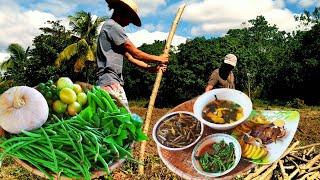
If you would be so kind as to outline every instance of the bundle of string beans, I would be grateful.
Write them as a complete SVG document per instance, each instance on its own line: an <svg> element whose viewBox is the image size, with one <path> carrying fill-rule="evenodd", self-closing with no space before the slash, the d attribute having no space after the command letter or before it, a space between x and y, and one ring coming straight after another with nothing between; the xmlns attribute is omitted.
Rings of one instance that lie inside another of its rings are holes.
<svg viewBox="0 0 320 180"><path fill-rule="evenodd" d="M30 132L24 131L18 135L13 135L1 138L0 147L2 150L0 153L0 164L5 156L11 156L25 161L44 173L48 178L53 179L52 174L75 178L91 179L91 172L97 170L104 170L109 173L109 166L116 161L122 158L132 158L130 144L134 141L139 141L146 140L147 136L142 131L142 120L133 116L123 107L118 107L108 93L98 87L95 87L87 93L88 97L88 106L78 115L67 120L61 119L53 115L53 120L43 126L39 129Z"/></svg>

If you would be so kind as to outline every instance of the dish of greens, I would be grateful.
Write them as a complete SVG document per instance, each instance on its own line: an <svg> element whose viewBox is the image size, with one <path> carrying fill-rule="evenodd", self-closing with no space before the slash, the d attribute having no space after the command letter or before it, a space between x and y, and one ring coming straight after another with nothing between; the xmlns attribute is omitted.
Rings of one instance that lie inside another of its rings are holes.
<svg viewBox="0 0 320 180"><path fill-rule="evenodd" d="M236 157L235 156L234 144L230 142L229 144L225 143L226 142L222 140L221 142L217 143L211 143L205 146L201 149L200 148L199 155L194 157L196 158L194 159L198 160L199 164L200 164L203 171L210 173L218 173L223 172L229 169L234 165Z"/></svg>
<svg viewBox="0 0 320 180"><path fill-rule="evenodd" d="M172 148L179 148L184 147L194 142L200 135L201 137L201 122L192 116L188 114L179 113L171 116L170 116L162 122L161 122L156 131L156 137L159 142L163 145Z"/></svg>

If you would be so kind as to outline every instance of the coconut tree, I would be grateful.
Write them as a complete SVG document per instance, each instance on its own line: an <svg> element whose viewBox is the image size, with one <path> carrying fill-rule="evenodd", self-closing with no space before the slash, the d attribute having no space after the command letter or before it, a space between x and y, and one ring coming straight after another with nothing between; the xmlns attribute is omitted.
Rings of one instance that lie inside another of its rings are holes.
<svg viewBox="0 0 320 180"><path fill-rule="evenodd" d="M10 55L9 59L8 59L0 64L0 69L6 71L11 69L19 65L19 63L20 63L26 60L28 55L29 48L26 50L20 45L16 43L12 43L14 44L10 44L8 48L8 52Z"/></svg>
<svg viewBox="0 0 320 180"><path fill-rule="evenodd" d="M77 42L72 44L68 46L60 53L58 57L55 61L56 66L60 67L59 66L65 61L71 60L75 61L74 66L74 72L80 72L85 66L85 61L94 61L95 59L96 44L96 40L98 33L98 28L101 22L102 22L106 19L103 17L98 17L94 19L90 12L79 11L73 16L69 16L70 24L73 33L73 37L77 39Z"/></svg>

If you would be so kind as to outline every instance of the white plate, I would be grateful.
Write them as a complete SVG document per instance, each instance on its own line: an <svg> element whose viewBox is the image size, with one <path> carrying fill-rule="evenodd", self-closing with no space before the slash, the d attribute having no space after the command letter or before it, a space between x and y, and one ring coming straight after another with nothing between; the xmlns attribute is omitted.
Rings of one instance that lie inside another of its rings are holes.
<svg viewBox="0 0 320 180"><path fill-rule="evenodd" d="M294 136L298 126L300 118L300 114L296 111L253 111L250 117L257 115L260 112L270 121L272 122L278 119L281 119L285 121L285 123L284 127L286 131L286 135L283 137L270 144L266 145L266 147L268 151L268 155L264 158L260 160L251 160L245 159L256 164L270 164L274 162L280 158L281 156L286 150L290 144Z"/></svg>

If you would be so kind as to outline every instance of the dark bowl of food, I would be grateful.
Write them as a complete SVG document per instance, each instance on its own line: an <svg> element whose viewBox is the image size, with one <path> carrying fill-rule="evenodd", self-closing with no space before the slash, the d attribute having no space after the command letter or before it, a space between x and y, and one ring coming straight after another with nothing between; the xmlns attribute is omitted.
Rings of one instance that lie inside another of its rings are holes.
<svg viewBox="0 0 320 180"><path fill-rule="evenodd" d="M210 127L214 129L221 130L227 130L231 129L244 122L248 118L251 113L252 109L252 103L250 99L247 95L240 91L232 89L223 88L219 89L215 89L207 92L198 97L194 104L193 109L195 115L201 122Z"/></svg>
<svg viewBox="0 0 320 180"><path fill-rule="evenodd" d="M153 138L157 145L165 149L174 151L186 149L192 146L197 142L198 142L202 135L204 130L204 126L191 112L183 111L178 111L176 112L169 113L160 118L158 122L155 125L153 129Z"/></svg>
<svg viewBox="0 0 320 180"><path fill-rule="evenodd" d="M222 176L230 172L237 166L240 161L241 155L241 147L238 141L233 137L227 134L217 133L218 134L213 134L206 137L201 140L195 147L192 153L192 158L191 156L193 166L197 172L205 176L210 177L217 177Z"/></svg>

